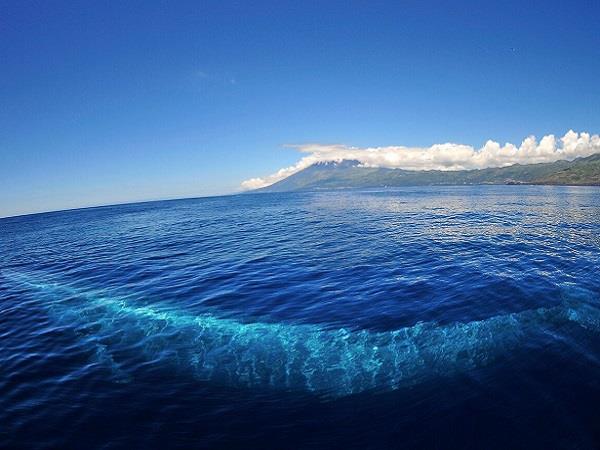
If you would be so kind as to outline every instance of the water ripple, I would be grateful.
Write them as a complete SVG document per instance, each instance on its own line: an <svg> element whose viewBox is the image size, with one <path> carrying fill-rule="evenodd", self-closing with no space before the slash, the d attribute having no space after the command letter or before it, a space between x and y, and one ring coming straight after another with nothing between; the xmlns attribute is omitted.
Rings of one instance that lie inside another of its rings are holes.
<svg viewBox="0 0 600 450"><path fill-rule="evenodd" d="M94 447L140 445L148 438L163 442L166 431L175 446L269 445L285 449L289 433L306 448L313 442L344 442L347 432L335 423L352 423L353 437L345 445L382 446L401 428L404 444L433 446L427 426L442 432L449 421L464 430L472 416L456 412L476 410L487 436L511 447L510 435L518 432L531 447L571 440L575 447L594 448L600 439L593 431L600 390L600 192L597 188L498 187L410 188L394 191L340 192L250 195L105 207L0 220L0 424L1 447ZM316 424L317 416L330 426ZM70 430L57 437L56 429Z"/></svg>

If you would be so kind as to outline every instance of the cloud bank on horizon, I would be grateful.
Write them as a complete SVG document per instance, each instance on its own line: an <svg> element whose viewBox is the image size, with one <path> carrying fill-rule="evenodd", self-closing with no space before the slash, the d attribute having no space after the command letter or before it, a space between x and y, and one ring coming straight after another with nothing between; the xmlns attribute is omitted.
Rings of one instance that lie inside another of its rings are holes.
<svg viewBox="0 0 600 450"><path fill-rule="evenodd" d="M478 150L468 145L451 143L435 144L429 147L414 147L394 146L361 148L342 145L305 144L290 146L306 154L296 164L281 169L271 175L249 179L242 182L241 187L245 190L258 189L275 183L316 163L346 160L355 160L366 167L395 168L409 170L445 170L450 171L509 166L515 164L531 164L570 160L580 157L585 157L600 152L600 136L584 132L578 133L570 130L559 140L553 135L546 135L538 142L534 136L530 136L523 140L519 147L507 142L503 147L497 142L489 140Z"/></svg>

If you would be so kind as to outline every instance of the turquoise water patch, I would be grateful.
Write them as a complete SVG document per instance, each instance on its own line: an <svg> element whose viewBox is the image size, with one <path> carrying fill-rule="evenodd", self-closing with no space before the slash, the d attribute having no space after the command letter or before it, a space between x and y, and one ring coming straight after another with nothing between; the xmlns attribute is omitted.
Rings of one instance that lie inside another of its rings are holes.
<svg viewBox="0 0 600 450"><path fill-rule="evenodd" d="M146 359L186 368L198 379L249 388L255 387L294 390L303 390L342 396L370 390L393 389L414 384L434 376L442 376L487 365L516 349L528 345L535 334L552 333L571 323L596 331L600 322L598 311L573 298L556 307L535 309L487 318L483 320L451 324L421 323L387 332L337 330L323 329L317 326L270 323L244 323L210 314L194 315L156 303L152 305L136 305L135 300L101 295L93 290L84 290L56 282L47 282L46 277L5 271L3 277L25 288L49 309L54 320L66 324L96 343L96 355L100 364L109 364L116 380L123 382L130 380L125 363L117 363L112 353L119 346L133 352L141 352ZM579 296L585 298L587 294L580 290Z"/></svg>

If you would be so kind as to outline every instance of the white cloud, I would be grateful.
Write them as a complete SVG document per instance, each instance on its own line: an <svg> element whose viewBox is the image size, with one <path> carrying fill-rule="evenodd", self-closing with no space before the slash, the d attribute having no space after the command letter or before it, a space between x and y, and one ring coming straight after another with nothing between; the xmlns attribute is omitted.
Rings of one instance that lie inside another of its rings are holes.
<svg viewBox="0 0 600 450"><path fill-rule="evenodd" d="M558 140L552 135L545 136L538 142L534 136L526 137L519 147L509 143L502 145L489 139L483 147L477 150L473 146L452 143L436 144L429 147L409 147L397 146L361 148L337 145L309 144L290 146L307 154L294 165L284 168L268 176L253 178L242 182L242 188L248 190L267 186L283 179L318 162L349 160L357 160L365 167L374 167L395 168L409 170L458 170L508 166L515 164L530 164L568 160L600 153L600 136L583 132L579 134L571 130Z"/></svg>

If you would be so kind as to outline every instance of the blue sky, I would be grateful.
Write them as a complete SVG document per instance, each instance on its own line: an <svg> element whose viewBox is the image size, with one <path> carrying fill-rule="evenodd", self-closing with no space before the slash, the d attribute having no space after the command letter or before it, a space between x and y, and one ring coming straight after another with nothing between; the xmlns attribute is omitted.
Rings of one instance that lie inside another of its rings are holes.
<svg viewBox="0 0 600 450"><path fill-rule="evenodd" d="M307 143L340 144L359 147L400 145L425 146L442 142L455 142L480 147L489 139L519 143L528 135L563 134L568 130L600 132L600 36L595 22L600 10L598 1L580 2L323 2L229 2L225 1L155 2L54 2L3 1L0 16L0 216L119 202L233 193L246 178L268 174L298 161L298 153L282 145Z"/></svg>

